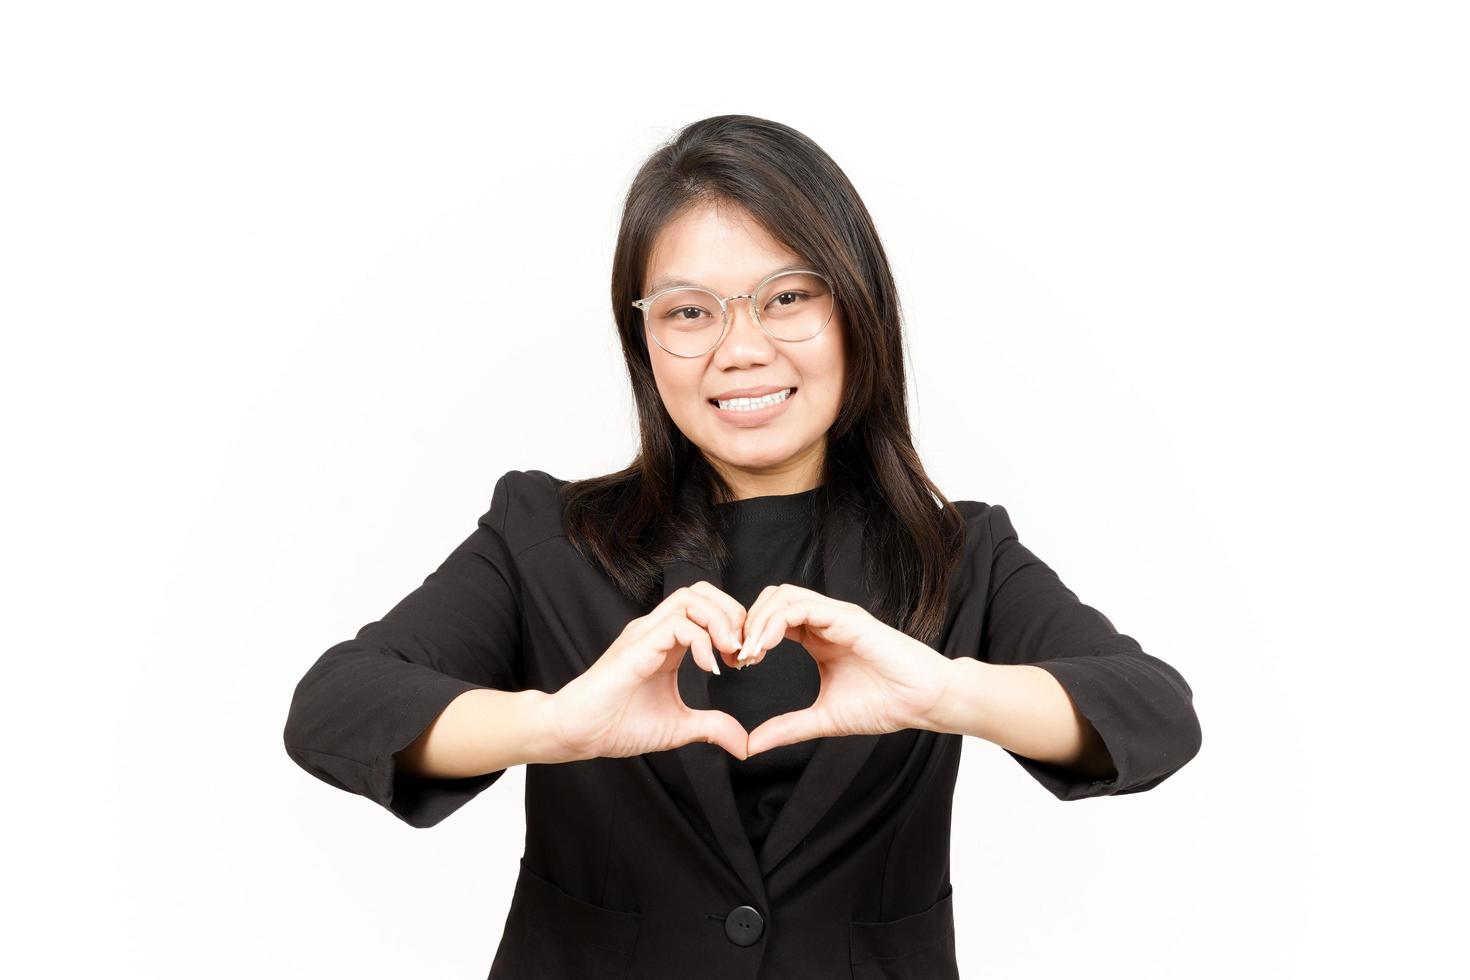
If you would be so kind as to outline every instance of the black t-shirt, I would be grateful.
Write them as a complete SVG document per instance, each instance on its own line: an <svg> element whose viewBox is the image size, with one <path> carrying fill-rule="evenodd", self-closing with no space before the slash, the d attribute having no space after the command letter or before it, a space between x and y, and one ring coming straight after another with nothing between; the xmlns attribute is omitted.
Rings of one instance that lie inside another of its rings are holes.
<svg viewBox="0 0 1470 980"><path fill-rule="evenodd" d="M811 541L816 488L798 493L747 498L720 505L723 538L729 551L729 563L722 573L723 590L748 610L765 586L789 583L824 592L819 560L810 581L801 572L802 559ZM812 705L820 689L816 663L801 645L784 638L759 665L736 670L723 666L721 675L708 677L711 707L728 712L749 731L773 716ZM817 744L815 739L769 749L743 761L725 753L737 806L757 853Z"/></svg>

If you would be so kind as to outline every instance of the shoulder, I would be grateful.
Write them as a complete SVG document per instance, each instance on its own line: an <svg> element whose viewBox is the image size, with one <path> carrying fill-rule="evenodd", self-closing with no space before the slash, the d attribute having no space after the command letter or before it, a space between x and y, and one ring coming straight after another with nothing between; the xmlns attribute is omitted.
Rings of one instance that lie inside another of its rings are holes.
<svg viewBox="0 0 1470 980"><path fill-rule="evenodd" d="M966 526L967 538L973 539L977 532L985 532L993 537L999 532L1014 534L1008 513L1003 505L971 500L954 500L951 501L964 518Z"/></svg>
<svg viewBox="0 0 1470 980"><path fill-rule="evenodd" d="M508 470L497 480L493 496L496 501L503 497L506 506L522 517L530 516L549 511L559 516L561 508L559 489L569 481L554 476L542 470Z"/></svg>
<svg viewBox="0 0 1470 980"><path fill-rule="evenodd" d="M508 470L495 483L489 510L479 519L479 524L501 535L514 554L551 537L563 536L561 489L568 481L541 470Z"/></svg>
<svg viewBox="0 0 1470 980"><path fill-rule="evenodd" d="M964 536L951 584L951 602L960 601L968 594L988 595L999 575L1004 575L1004 566L1018 551L1019 541L1006 508L999 504L970 500L951 500L964 519Z"/></svg>
<svg viewBox="0 0 1470 980"><path fill-rule="evenodd" d="M955 500L951 501L964 517L964 534L961 559L964 563L985 565L994 561L997 555L1019 543L1019 538L1009 513L1004 505L971 500Z"/></svg>

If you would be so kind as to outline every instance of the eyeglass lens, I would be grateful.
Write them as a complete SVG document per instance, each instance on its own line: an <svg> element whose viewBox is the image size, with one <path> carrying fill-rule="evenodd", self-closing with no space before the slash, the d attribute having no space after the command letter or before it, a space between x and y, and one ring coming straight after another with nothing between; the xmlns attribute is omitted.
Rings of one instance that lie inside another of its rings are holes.
<svg viewBox="0 0 1470 980"><path fill-rule="evenodd" d="M777 339L785 341L803 341L815 336L826 324L833 310L833 297L829 286L821 276L797 272L780 275L764 284L751 302L762 326ZM694 357L711 349L723 334L724 324L718 297L706 290L695 288L682 288L668 291L657 297L645 312L646 321L657 342L672 353Z"/></svg>

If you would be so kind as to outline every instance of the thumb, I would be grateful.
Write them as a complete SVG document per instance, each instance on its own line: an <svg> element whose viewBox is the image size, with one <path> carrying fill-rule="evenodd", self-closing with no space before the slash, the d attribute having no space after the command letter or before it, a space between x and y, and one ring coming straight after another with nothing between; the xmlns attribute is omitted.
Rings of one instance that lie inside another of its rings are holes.
<svg viewBox="0 0 1470 980"><path fill-rule="evenodd" d="M749 733L747 740L747 751L752 756L770 749L819 737L825 733L825 727L820 714L813 707L777 715L762 723Z"/></svg>
<svg viewBox="0 0 1470 980"><path fill-rule="evenodd" d="M718 745L737 758L743 760L747 757L747 733L743 726L731 715L721 710L692 710L688 729L690 734L688 741L702 741Z"/></svg>

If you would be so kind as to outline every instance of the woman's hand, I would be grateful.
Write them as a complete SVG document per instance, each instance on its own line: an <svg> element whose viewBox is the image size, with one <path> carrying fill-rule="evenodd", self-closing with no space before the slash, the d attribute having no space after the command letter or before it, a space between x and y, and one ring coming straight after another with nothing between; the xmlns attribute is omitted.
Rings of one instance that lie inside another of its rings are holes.
<svg viewBox="0 0 1470 980"><path fill-rule="evenodd" d="M584 672L550 696L550 716L554 736L565 750L568 761L602 757L623 757L668 750L697 740L717 744L739 759L747 758L747 732L733 716L720 710L692 710L680 699L676 671L687 649L702 669L718 673L716 646L725 652L724 663L734 666L733 656L739 645L745 610L733 598L706 581L676 589L647 615L631 620L611 646Z"/></svg>
<svg viewBox="0 0 1470 980"><path fill-rule="evenodd" d="M866 609L793 584L764 588L745 617L744 646L736 662L743 666L761 663L767 651L786 637L803 646L818 664L820 691L812 706L772 717L748 734L747 747L749 755L812 738L856 734L881 734L909 728L926 728L928 715L944 694L952 662L937 651L873 617Z"/></svg>

